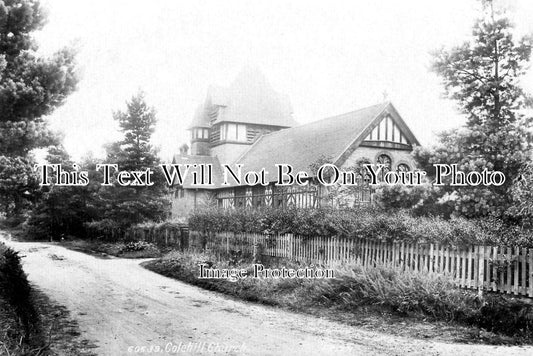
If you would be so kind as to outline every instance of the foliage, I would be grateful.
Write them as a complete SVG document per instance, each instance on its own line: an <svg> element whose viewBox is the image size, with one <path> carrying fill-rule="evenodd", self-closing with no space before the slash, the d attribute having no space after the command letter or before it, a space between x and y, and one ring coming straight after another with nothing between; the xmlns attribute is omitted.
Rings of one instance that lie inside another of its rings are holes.
<svg viewBox="0 0 533 356"><path fill-rule="evenodd" d="M199 264L206 264L212 268L225 269L246 269L251 273L250 261L242 261L236 265L211 253L188 252L172 252L160 259L147 262L143 265L152 271L196 285L209 290L214 290L246 300L306 311L320 309L334 310L342 314L362 312L367 316L370 307L374 307L380 314L384 312L436 320L451 321L484 328L491 331L513 336L517 334L530 339L533 326L533 308L530 303L498 295L488 295L483 299L479 299L475 291L462 290L456 287L451 279L442 275L400 270L389 266L380 265L370 268L355 266L334 268L336 278L319 280L301 279L278 279L248 278L237 280L209 279L198 279ZM288 261L270 264L266 268L302 268L298 263Z"/></svg>
<svg viewBox="0 0 533 356"><path fill-rule="evenodd" d="M400 184L390 185L383 184L378 187L374 196L374 201L383 209L411 209L414 215L421 216L439 216L443 218L448 219L454 211L454 195L443 193L441 188L432 186L428 183L423 185L413 186L408 186Z"/></svg>
<svg viewBox="0 0 533 356"><path fill-rule="evenodd" d="M13 309L20 321L24 329L26 339L34 331L33 326L38 319L38 315L34 307L31 297L31 289L21 264L20 257L16 252L0 242L0 299L7 301Z"/></svg>
<svg viewBox="0 0 533 356"><path fill-rule="evenodd" d="M428 315L436 319L443 319L447 321L458 320L467 313L467 309L473 305L477 306L476 295L456 288L452 280L442 275L407 271L383 265L373 267L366 267L356 266L344 269L338 278L327 283L324 287L312 291L311 298L323 304L337 303L348 309L358 307L362 304L370 304L387 306L396 312L405 315L413 314Z"/></svg>
<svg viewBox="0 0 533 356"><path fill-rule="evenodd" d="M156 118L155 109L148 106L145 100L143 91L140 91L129 100L126 104L126 112L118 111L114 113L114 119L118 122L120 129L124 135L123 140L119 141L119 150L115 152L108 151L108 160L119 163L121 169L132 170L152 167L159 163L156 152L150 143L151 136L155 130Z"/></svg>
<svg viewBox="0 0 533 356"><path fill-rule="evenodd" d="M473 244L479 244L513 246L518 244L527 247L533 247L533 235L530 231L521 229L515 226L510 226L500 219L493 217L478 219L467 219L460 217L443 218L435 216L415 216L404 210L389 211L370 208L338 209L325 208L315 209L293 209L266 209L256 210L246 209L224 210L216 209L196 210L189 218L189 229L209 235L225 231L238 233L243 232L273 234L293 233L302 236L339 236L353 238L369 238L387 241L400 241L426 243L436 243L454 246L465 246Z"/></svg>
<svg viewBox="0 0 533 356"><path fill-rule="evenodd" d="M449 277L437 274L430 274L423 272L405 271L385 265L379 265L374 267L363 267L357 266L346 269L339 278L329 280L325 285L306 291L307 297L317 302L328 305L339 304L345 309L357 308L365 304L386 306L398 314L428 316L436 320L455 321L484 328L488 330L510 335L521 333L527 336L533 327L533 308L529 303L497 295L488 295L481 300L474 292L457 288Z"/></svg>
<svg viewBox="0 0 533 356"><path fill-rule="evenodd" d="M149 142L156 124L155 110L147 105L143 93L139 91L126 105L126 111L114 113L114 117L119 123L120 128L124 135L123 139L108 147L107 162L118 164L119 170L138 171L145 171L149 168L153 173L152 180L153 186L120 186L115 180L112 186L104 187L100 190L99 195L102 200L104 217L118 222L120 226L125 227L146 221L162 221L169 215L170 205L168 198L168 189L165 184L165 180L157 166L159 162L156 151Z"/></svg>
<svg viewBox="0 0 533 356"><path fill-rule="evenodd" d="M442 79L448 97L456 101L461 111L466 115L467 123L464 128L451 130L440 135L438 145L431 149L418 148L413 154L423 170L434 172L430 167L433 163L457 164L459 169L463 172L500 171L506 175L506 182L501 186L451 187L441 190L441 194L453 196L456 214L471 217L487 216L493 214L502 216L512 204L510 190L520 171L531 159L531 134L528 129L532 119L522 114L529 101L527 96L519 86L519 79L525 72L531 53L531 37L527 36L515 41L512 32L512 25L504 14L493 10L491 1L485 1L483 17L474 24L472 40L449 50L441 50L435 53L433 69Z"/></svg>
<svg viewBox="0 0 533 356"><path fill-rule="evenodd" d="M511 189L511 196L513 201L513 205L507 212L510 219L520 222L522 226L529 229L533 229L533 164L530 163L522 168Z"/></svg>
<svg viewBox="0 0 533 356"><path fill-rule="evenodd" d="M142 251L146 249L153 248L154 246L153 244L143 241L137 241L133 242L129 242L124 245L121 251L122 252L131 252Z"/></svg>
<svg viewBox="0 0 533 356"><path fill-rule="evenodd" d="M67 96L75 90L78 79L75 62L75 54L72 49L63 48L49 58L39 57L37 44L33 38L33 33L42 29L45 22L45 14L37 0L10 0L0 2L0 181L0 195L5 211L8 215L17 215L34 200L36 190L33 184L34 179L32 172L34 162L30 154L31 149L46 147L58 143L58 136L50 131L44 118L64 102Z"/></svg>
<svg viewBox="0 0 533 356"><path fill-rule="evenodd" d="M87 222L84 224L87 228L94 229L98 231L103 231L117 229L121 227L114 221L110 219L103 219L101 220Z"/></svg>
<svg viewBox="0 0 533 356"><path fill-rule="evenodd" d="M130 228L134 229L152 229L157 230L174 229L178 229L183 228L184 224L179 222L168 220L167 221L157 222L155 222L151 221L138 224L135 225Z"/></svg>
<svg viewBox="0 0 533 356"><path fill-rule="evenodd" d="M41 188L42 199L34 208L28 224L30 234L35 238L59 237L63 234L81 236L87 235L118 239L122 237L128 227L144 222L162 221L169 215L170 207L165 180L157 165L159 161L156 150L150 145L150 137L154 130L156 121L154 108L149 108L144 99L144 94L140 92L127 103L127 111L114 114L124 135L123 139L107 146L107 162L118 165L118 170L145 172L150 169L153 173L152 186L146 186L147 181L143 181L136 185L122 186L116 182L118 171L112 169L111 185L102 187L103 169L97 170L95 160L89 155L80 166L80 170L87 171L89 183L85 186L59 186L52 177L50 186ZM64 170L73 171L75 167L68 154L60 144L49 148L47 159L48 163L61 164Z"/></svg>
<svg viewBox="0 0 533 356"><path fill-rule="evenodd" d="M320 167L326 164L334 164L334 160L329 156L322 155L309 165L309 169L312 175L314 183L320 185L322 204L326 204L338 208L351 208L357 205L362 188L370 193L370 187L368 183L369 175L368 170L363 165L372 163L368 159L362 158L358 159L353 166L345 167L344 171L354 172L357 185L343 185L336 183L328 186L320 184L316 177ZM334 173L334 169L328 166L323 170L322 175L323 179L327 182L331 182Z"/></svg>
<svg viewBox="0 0 533 356"><path fill-rule="evenodd" d="M31 156L0 156L0 195L2 203L2 211L11 216L17 216L34 201L39 197L38 186L38 181L32 169L35 162Z"/></svg>
<svg viewBox="0 0 533 356"><path fill-rule="evenodd" d="M85 231L84 223L98 218L101 214L99 207L99 199L95 192L95 186L97 181L93 175L95 181L86 186L59 186L53 177L50 179L51 185L42 187L40 191L40 198L33 208L27 223L27 231L30 236L35 239L48 239L52 238L59 239L61 235L83 235ZM74 171L73 163L65 149L60 145L50 147L46 158L48 163L53 164L61 164L63 170Z"/></svg>
<svg viewBox="0 0 533 356"><path fill-rule="evenodd" d="M119 250L117 256L124 258L152 258L161 257L161 252L158 247L154 244L148 242L142 241L127 242L122 245Z"/></svg>

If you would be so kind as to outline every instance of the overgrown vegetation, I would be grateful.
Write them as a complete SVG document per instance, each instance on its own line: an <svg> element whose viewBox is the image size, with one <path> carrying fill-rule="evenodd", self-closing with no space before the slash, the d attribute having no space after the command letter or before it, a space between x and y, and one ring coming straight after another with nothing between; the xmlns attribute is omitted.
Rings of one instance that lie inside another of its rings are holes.
<svg viewBox="0 0 533 356"><path fill-rule="evenodd" d="M340 236L354 238L368 238L389 241L424 242L445 244L455 246L478 244L533 247L533 234L516 226L509 225L496 218L468 219L460 217L453 217L448 220L438 217L418 217L405 210L384 210L366 207L340 210L328 208L310 209L263 209L259 210L243 209L228 210L208 209L195 211L189 218L189 228L207 234L224 231L275 234L291 233L303 236Z"/></svg>
<svg viewBox="0 0 533 356"><path fill-rule="evenodd" d="M42 29L46 22L47 16L38 0L13 0L0 2L0 85L0 208L11 218L22 217L24 213L40 195L37 177L33 172L33 166L36 162L31 150L58 144L60 137L50 130L45 119L76 89L78 76L75 60L75 51L71 48L63 48L47 58L42 56L33 34Z"/></svg>
<svg viewBox="0 0 533 356"><path fill-rule="evenodd" d="M250 261L236 261L217 260L216 256L206 253L183 253L173 252L163 258L146 263L145 267L163 275L181 280L210 290L214 290L241 298L245 300L280 306L308 313L318 308L338 311L340 313L355 313L373 306L374 311L392 313L397 315L452 322L478 327L504 335L517 336L524 340L532 341L533 321L533 305L519 300L497 295L486 295L484 299L479 299L474 291L463 290L456 287L450 279L442 275L405 271L385 266L367 268L356 266L335 268L335 279L271 279L249 278L232 281L221 279L199 279L199 264L205 263L215 268L231 268L252 270ZM283 266L290 268L301 267L295 262L284 262ZM271 268L281 267L279 264L270 264Z"/></svg>
<svg viewBox="0 0 533 356"><path fill-rule="evenodd" d="M32 297L30 286L22 269L19 255L11 249L0 243L0 339L1 347L6 349L12 355L34 354L45 349L44 341L39 326L39 317L36 311Z"/></svg>
<svg viewBox="0 0 533 356"><path fill-rule="evenodd" d="M458 108L466 117L466 124L462 127L440 133L434 147L417 147L413 152L420 169L434 175L433 164L457 164L459 170L466 172L500 171L507 177L503 185L452 186L447 184L443 187L429 187L421 197L426 206L435 202L461 216L470 217L481 217L494 215L522 223L531 224L531 215L516 213L522 211L531 187L518 191L512 188L530 166L532 157L531 116L531 99L520 84L521 77L526 73L532 50L532 35L516 38L513 25L503 9L497 9L492 0L481 0L483 10L473 26L471 38L456 47L435 51L432 69L441 79L447 96L456 102ZM421 191L410 189L416 195ZM402 192L393 190L389 195ZM415 200L413 205L420 203Z"/></svg>
<svg viewBox="0 0 533 356"><path fill-rule="evenodd" d="M124 258L155 258L163 256L162 249L155 245L154 244L142 241L130 242L107 242L87 240L78 240L67 241L63 241L61 245L65 247L73 250L95 255L99 257L114 256Z"/></svg>
<svg viewBox="0 0 533 356"><path fill-rule="evenodd" d="M109 185L101 186L104 179L103 168L97 170L95 158L87 157L80 165L80 169L88 172L89 183L85 186L62 186L56 182L50 169L50 186L43 186L41 199L34 206L27 224L28 234L36 239L58 239L63 235L73 235L79 237L86 237L87 227L104 231L118 229L122 231L134 225L149 221L161 222L169 216L170 203L168 197L168 188L161 172L157 167L159 160L156 149L150 143L151 136L154 131L156 122L155 110L146 103L143 92L139 92L126 103L127 110L115 112L114 116L123 134L123 139L106 146L107 162L118 165L114 168L110 168ZM124 186L117 183L118 170L139 171L145 172L148 168L152 171L151 180L152 185L141 185L135 184ZM49 148L46 159L49 164L61 164L64 170L76 171L74 163L61 145Z"/></svg>
<svg viewBox="0 0 533 356"><path fill-rule="evenodd" d="M110 219L105 219L97 221L84 223L88 237L106 241L127 240L132 237L133 232L142 230L147 231L153 234L162 234L166 231L172 231L176 234L180 233L180 229L186 224L170 221L156 222L150 221L134 225L124 229L120 224Z"/></svg>

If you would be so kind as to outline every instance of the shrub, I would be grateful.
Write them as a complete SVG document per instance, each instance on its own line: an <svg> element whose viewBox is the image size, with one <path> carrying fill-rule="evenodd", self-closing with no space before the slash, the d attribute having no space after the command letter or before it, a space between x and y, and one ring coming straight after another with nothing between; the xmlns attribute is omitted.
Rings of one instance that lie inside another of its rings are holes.
<svg viewBox="0 0 533 356"><path fill-rule="evenodd" d="M438 216L447 219L451 216L454 211L454 203L453 196L444 194L439 187L427 183L419 186L408 186L400 184L390 186L383 184L377 190L374 198L377 204L384 209L409 209L417 216Z"/></svg>
<svg viewBox="0 0 533 356"><path fill-rule="evenodd" d="M95 237L99 239L108 240L117 240L121 238L123 234L123 229L121 225L115 221L110 219L103 219L97 221L87 222L83 224L89 237L93 238Z"/></svg>
<svg viewBox="0 0 533 356"><path fill-rule="evenodd" d="M374 208L359 208L339 210L330 208L310 209L294 209L244 209L226 210L212 209L195 211L190 217L189 222L190 229L206 234L211 234L224 231L239 233L244 232L253 233L276 234L292 233L302 236L322 236L327 237L336 236L356 238L369 238L387 241L398 241L445 244L451 246L465 246L473 244L488 244L492 245L533 247L533 236L531 232L508 224L499 219L493 217L482 219L468 219L460 217L445 218L433 216L416 216L405 210L391 210L387 211Z"/></svg>
<svg viewBox="0 0 533 356"><path fill-rule="evenodd" d="M414 314L419 315L428 315L434 318L448 321L457 320L463 320L474 312L477 305L475 294L456 288L452 280L442 275L436 274L431 274L402 270L383 265L372 267L364 267L358 266L342 271L338 278L327 281L327 287L314 296L314 300L330 301L340 305L344 308L356 308L362 305L380 305L385 306L397 313L408 315Z"/></svg>
<svg viewBox="0 0 533 356"><path fill-rule="evenodd" d="M153 244L143 241L138 241L134 242L129 242L125 244L124 245L121 249L121 253L128 252L144 251L144 250L156 248Z"/></svg>
<svg viewBox="0 0 533 356"><path fill-rule="evenodd" d="M20 321L27 338L33 330L33 326L38 319L38 315L31 299L31 289L21 265L18 253L8 247L4 244L0 242L0 298L6 301L13 309Z"/></svg>
<svg viewBox="0 0 533 356"><path fill-rule="evenodd" d="M250 264L242 260L236 264L209 253L184 252L171 252L163 258L145 263L145 267L158 273L190 283L211 290L215 290L247 300L276 305L309 312L316 307L339 310L343 313L352 312L372 306L381 311L391 312L395 314L458 322L463 324L477 326L491 331L513 336L518 335L530 338L533 327L533 307L530 303L504 296L487 294L484 298L480 299L475 291L457 288L450 278L444 275L407 271L384 265L369 267L355 266L335 268L335 278L318 280L310 279L272 279L248 278L232 281L221 279L198 279L199 265L203 263L214 268L242 268L250 270ZM297 263L289 261L279 262L267 266L271 268L283 267L292 268L301 268Z"/></svg>

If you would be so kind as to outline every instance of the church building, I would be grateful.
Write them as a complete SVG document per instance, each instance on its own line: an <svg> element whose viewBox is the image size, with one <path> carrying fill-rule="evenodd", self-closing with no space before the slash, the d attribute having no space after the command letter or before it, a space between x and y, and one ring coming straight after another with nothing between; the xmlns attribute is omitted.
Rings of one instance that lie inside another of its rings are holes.
<svg viewBox="0 0 533 356"><path fill-rule="evenodd" d="M191 133L190 153L184 149L172 159L174 164L212 165L212 186L195 186L189 173L182 185L176 186L173 192L173 216L184 216L193 209L207 205L216 205L226 208L236 207L287 206L315 207L321 205L326 190L312 178L307 186L276 186L277 176L277 164L290 164L295 171L305 171L314 174L311 167L319 161L330 162L341 169L355 166L359 163L382 163L389 170L408 171L414 168L415 164L410 154L414 146L420 144L391 102L385 102L299 126L294 119L289 98L275 91L260 72L252 70L242 71L228 88L210 87L204 101L197 109L189 129ZM253 186L236 184L235 180L228 181L229 185L222 185L223 179L222 164L232 165L241 164L243 173L264 170L270 173L270 184ZM354 203L367 203L371 201L371 190L362 183L360 194Z"/></svg>

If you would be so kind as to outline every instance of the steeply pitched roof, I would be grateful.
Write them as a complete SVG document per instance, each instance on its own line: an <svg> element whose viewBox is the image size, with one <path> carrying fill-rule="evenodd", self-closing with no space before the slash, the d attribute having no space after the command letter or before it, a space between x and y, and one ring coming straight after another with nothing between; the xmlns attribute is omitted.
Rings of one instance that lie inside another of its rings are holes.
<svg viewBox="0 0 533 356"><path fill-rule="evenodd" d="M388 114L400 127L403 133L411 144L418 144L417 140L393 106L389 101L379 104L296 127L284 129L267 134L259 138L235 163L242 164L242 174L253 171L260 172L263 168L268 172L267 177L270 182L278 179L277 174L276 164L290 164L295 172L304 171L311 175L310 166L322 157L331 159L336 166L341 166L344 161L361 143L370 132ZM200 163L209 161L216 158L201 156L190 156L189 162ZM217 184L222 182L222 172L220 177L216 178ZM230 186L235 184L234 179L229 179Z"/></svg>
<svg viewBox="0 0 533 356"><path fill-rule="evenodd" d="M197 188L202 189L215 189L221 187L223 178L221 165L217 158L217 157L193 155L184 155L178 154L173 157L172 164L181 164L183 168L181 170L184 181L182 187L186 189L193 189ZM212 166L212 174L213 184L212 186L204 185L193 185L193 172L196 172L199 180L202 172L200 167L210 165ZM185 167L186 163L192 165L196 164L196 168L191 166L186 176L185 174Z"/></svg>
<svg viewBox="0 0 533 356"><path fill-rule="evenodd" d="M275 174L275 164L291 164L295 171L309 171L309 166L321 157L328 157L334 160L340 156L363 132L390 103L383 103L347 113L299 126L274 132L266 135L259 139L237 162L243 164L244 171L258 171L265 167L270 175Z"/></svg>
<svg viewBox="0 0 533 356"><path fill-rule="evenodd" d="M262 73L255 69L245 69L239 73L234 82L228 88L210 87L205 102L197 109L190 127L209 127L211 122L215 124L225 122L244 123L288 127L298 125L292 116L292 108L288 96L280 94L272 88Z"/></svg>
<svg viewBox="0 0 533 356"><path fill-rule="evenodd" d="M210 126L210 122L209 117L206 112L206 108L205 104L202 104L197 107L193 116L193 120L192 120L190 125L189 128L190 129L194 127L200 127L209 128Z"/></svg>

